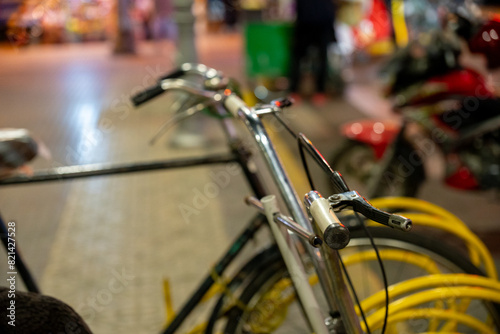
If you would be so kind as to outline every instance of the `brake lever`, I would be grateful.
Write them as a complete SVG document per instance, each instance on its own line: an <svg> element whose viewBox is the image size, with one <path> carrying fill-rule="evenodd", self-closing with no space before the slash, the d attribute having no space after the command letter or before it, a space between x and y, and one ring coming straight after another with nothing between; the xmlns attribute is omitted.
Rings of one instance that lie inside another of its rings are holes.
<svg viewBox="0 0 500 334"><path fill-rule="evenodd" d="M206 107L201 103L194 106L184 110L176 112L174 115L167 119L167 122L163 123L150 140L149 143L150 145L154 145L159 138L169 129L175 125L192 116Z"/></svg>
<svg viewBox="0 0 500 334"><path fill-rule="evenodd" d="M338 212L347 207L351 207L353 211L361 213L367 218L384 225L404 231L410 231L412 227L412 223L410 219L383 211L374 207L355 191L350 191L333 195L328 198L331 207L334 211Z"/></svg>
<svg viewBox="0 0 500 334"><path fill-rule="evenodd" d="M293 105L294 101L292 98L287 97L283 97L271 101L271 103L279 108L284 108L289 107Z"/></svg>
<svg viewBox="0 0 500 334"><path fill-rule="evenodd" d="M293 104L293 100L290 99L285 97L286 98L281 98L273 100L268 104L264 104L256 105L254 108L255 113L260 116L273 113L278 113L284 108L289 107Z"/></svg>
<svg viewBox="0 0 500 334"><path fill-rule="evenodd" d="M204 101L206 102L201 102L194 105L186 109L179 111L183 106L179 107L179 110L174 113L170 118L168 118L166 122L161 125L149 142L153 146L159 138L164 134L165 134L168 129L201 111L208 107L209 107L217 103L217 101Z"/></svg>

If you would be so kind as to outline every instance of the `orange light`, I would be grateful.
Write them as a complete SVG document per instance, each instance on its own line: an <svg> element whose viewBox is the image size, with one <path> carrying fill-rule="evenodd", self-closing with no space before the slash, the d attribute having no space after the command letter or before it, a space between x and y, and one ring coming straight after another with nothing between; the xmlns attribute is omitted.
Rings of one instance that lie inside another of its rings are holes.
<svg viewBox="0 0 500 334"><path fill-rule="evenodd" d="M281 102L280 101L276 101L275 104L277 107L281 107Z"/></svg>
<svg viewBox="0 0 500 334"><path fill-rule="evenodd" d="M225 89L224 94L224 95L228 96L232 94L232 91L229 89Z"/></svg>

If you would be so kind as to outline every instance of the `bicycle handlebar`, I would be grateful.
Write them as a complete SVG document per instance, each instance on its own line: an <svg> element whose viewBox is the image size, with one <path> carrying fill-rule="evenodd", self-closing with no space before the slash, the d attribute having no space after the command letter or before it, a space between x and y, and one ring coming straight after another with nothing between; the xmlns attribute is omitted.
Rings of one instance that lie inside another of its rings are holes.
<svg viewBox="0 0 500 334"><path fill-rule="evenodd" d="M183 73L191 72L202 75L205 79L204 84L200 85L184 79L171 77L163 78L157 85L162 91L175 90L186 91L206 101L200 104L219 104L231 115L242 120L255 141L282 199L294 221L287 219L279 222L289 229L306 232L301 235L314 243L313 227L312 223L303 207L270 139L265 127L260 119L259 115L276 112L286 105L285 101L268 105L264 106L251 108L239 97L228 88L228 80L223 77L221 73L203 66L189 65L181 67ZM313 331L319 334L327 334L328 330L325 325L324 320L320 315L319 306L310 289L306 274L297 249L294 240L288 238L274 222L274 217L283 218L275 214L279 212L275 196L265 196L262 201L271 229L287 267L293 275L291 276L305 310ZM315 268L331 312L338 309L342 315L347 333L363 333L356 314L339 265L338 253L327 251L322 245L318 252L310 247L305 248ZM346 245L349 240L349 232L338 220L330 210L330 204L327 199L316 197L315 201L311 201L310 212L321 231L328 246L338 249ZM134 102L143 103L153 97L158 95L159 89L150 88L142 99L135 97ZM339 188L343 190L349 189L344 183L339 181ZM173 72L175 77L181 72Z"/></svg>
<svg viewBox="0 0 500 334"><path fill-rule="evenodd" d="M219 90L225 88L229 81L221 72L201 64L196 64L186 63L181 65L181 67L166 75L160 78L156 84L138 93L131 97L134 106L138 106L162 94L167 89L163 84L173 79L177 79L187 74L194 74L202 77L205 79L203 85L204 89L213 90Z"/></svg>
<svg viewBox="0 0 500 334"><path fill-rule="evenodd" d="M157 85L150 87L143 91L135 95L131 98L132 101L134 106L138 106L146 102L163 93L164 91L161 86Z"/></svg>
<svg viewBox="0 0 500 334"><path fill-rule="evenodd" d="M172 90L181 90L206 99L211 102L220 102L233 117L242 119L255 135L258 141L263 139L264 130L259 119L259 115L281 110L281 104L277 103L257 108L249 108L244 101L229 89L222 90L226 85L227 79L219 72L202 65L184 64L181 69L166 76L159 82L158 87L148 89L135 97L138 101L140 95L145 95L141 99L142 103L165 91ZM355 192L349 192L347 186L338 172L332 172L338 189L346 191L339 194L332 196L327 200L323 198L316 192L310 192L307 206L321 230L325 241L331 248L338 249L345 247L349 240L349 232L330 211L330 207L339 210L346 206L350 206L356 211L361 213L368 218L385 225L407 231L411 229L411 221L406 218L381 211L371 205ZM215 80L210 84L205 83L202 87L194 82L183 79L174 78L181 74L192 73L204 76L208 81ZM281 168L273 158L268 164L280 171L276 176L282 182ZM267 142L261 142L264 151L274 151ZM308 142L307 138L302 135L303 141ZM215 90L216 86L220 88Z"/></svg>

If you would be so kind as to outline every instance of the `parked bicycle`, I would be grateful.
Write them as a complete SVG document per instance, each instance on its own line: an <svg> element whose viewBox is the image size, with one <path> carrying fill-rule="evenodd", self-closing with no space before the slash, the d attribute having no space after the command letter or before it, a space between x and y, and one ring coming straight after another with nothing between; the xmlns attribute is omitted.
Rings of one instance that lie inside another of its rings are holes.
<svg viewBox="0 0 500 334"><path fill-rule="evenodd" d="M327 172L337 193L324 199L317 191L310 191L304 198L306 211L297 196L260 118L270 114L279 118L279 113L291 103L286 98L269 104L250 108L231 90L229 81L219 72L201 65L185 64L177 71L161 79L157 85L134 97L135 104L141 104L165 92L182 91L194 96L175 117L180 120L201 111L221 119L232 150L229 155L134 166L84 166L40 172L31 177L21 177L4 180L0 184L29 183L126 172L235 161L239 163L254 193L247 201L261 212L253 219L212 269L192 296L170 322L163 333L174 333L198 304L210 294L211 287L218 286L221 292L207 323L190 331L211 333L222 329L226 333L312 332L319 333L355 333L370 332L369 327L386 327L388 298L384 276L391 276L391 283L399 283L409 278L422 275L407 268L419 268L418 262L412 264L408 259L415 256L435 263L440 272L452 273L463 272L481 275L481 271L464 257L449 256L450 250L437 241L395 230L408 231L411 227L411 221L401 216L376 209L357 193L349 190L339 173L332 171L310 141L302 134L297 134L288 128L299 143L306 162L306 153ZM447 304L450 294L458 291L467 299L476 298L474 287L480 286L490 294L479 295L479 301L471 307L482 315L490 315L498 328L499 320L496 303L500 302L498 282L486 279L480 282L470 277L456 283L462 290L450 289L443 302L440 294L456 276L445 276L424 287L441 289L425 295L430 297L415 299L394 308L400 312L411 310L420 303L434 310L435 320L429 323L429 328L457 328L458 316L450 317L442 314L466 314L470 306L460 303ZM249 152L230 123L229 117L241 119L257 144L278 191L288 210L282 214L274 195L270 195L259 174L249 167ZM267 225L270 229L276 244L257 254L232 277L225 277L228 267L260 228ZM360 260L347 261L336 251L345 247L345 257L362 253L368 254L374 243L380 245L377 258L386 258L389 250L397 250L399 255L390 259L405 268L401 272L396 265L385 275L375 272L379 265L368 263L360 269L354 267ZM371 286L370 295L376 290L386 291L381 306L378 297L372 319L370 314L363 315L363 307L354 307L353 297L358 289L357 284ZM363 227L352 214L340 221L333 212L349 208L375 221L393 228L368 228L376 234L373 241L363 233ZM182 78L187 74L199 75L204 79L201 85ZM354 287L349 291L348 277L362 277L353 283ZM487 319L465 322L476 328ZM361 326L358 315L368 319ZM414 326L410 320L404 326ZM398 275L392 275L395 267ZM351 267L346 272L342 267ZM309 178L313 190L313 180Z"/></svg>

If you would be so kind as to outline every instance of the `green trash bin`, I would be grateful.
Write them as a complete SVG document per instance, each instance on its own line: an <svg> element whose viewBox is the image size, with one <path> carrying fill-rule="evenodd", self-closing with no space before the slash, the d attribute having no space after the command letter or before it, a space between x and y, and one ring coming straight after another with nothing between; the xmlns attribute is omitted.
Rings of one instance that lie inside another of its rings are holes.
<svg viewBox="0 0 500 334"><path fill-rule="evenodd" d="M293 24L288 22L284 23L275 23L253 22L246 25L245 30L246 52L246 70L247 76L252 77L260 76L274 78L288 76L289 72L291 57L291 48Z"/></svg>

